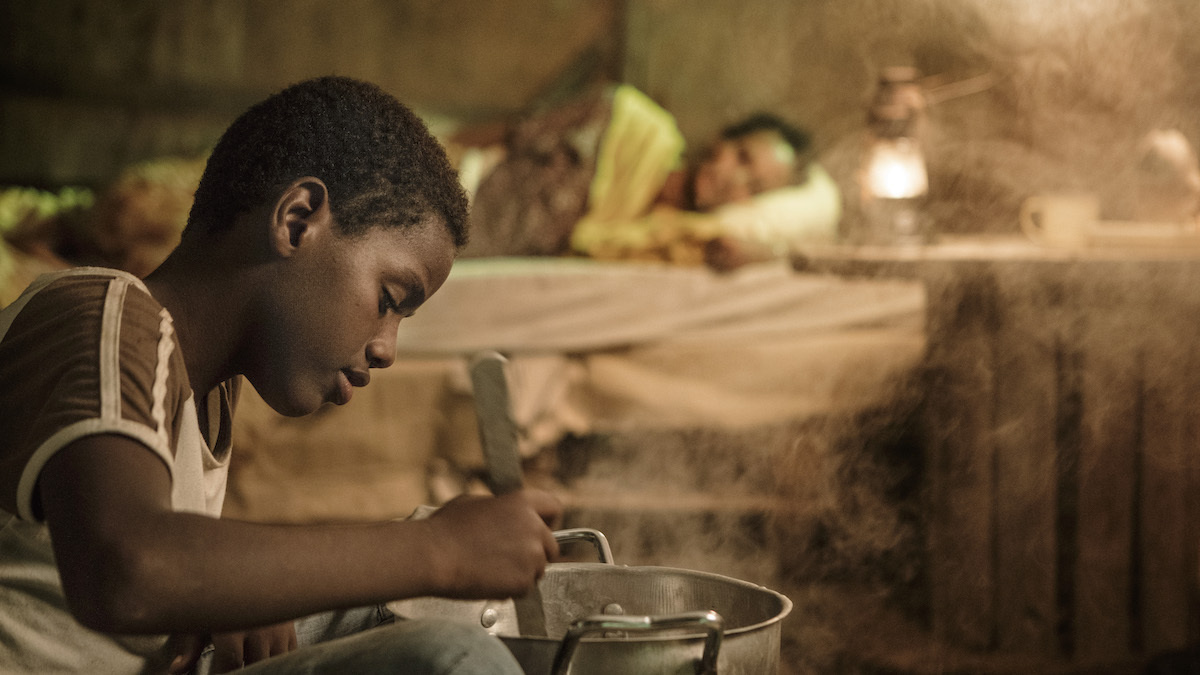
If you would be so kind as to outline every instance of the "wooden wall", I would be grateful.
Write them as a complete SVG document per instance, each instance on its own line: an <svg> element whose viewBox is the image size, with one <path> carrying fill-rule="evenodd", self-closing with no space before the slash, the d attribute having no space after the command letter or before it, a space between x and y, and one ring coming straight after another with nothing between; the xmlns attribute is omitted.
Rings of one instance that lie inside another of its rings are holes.
<svg viewBox="0 0 1200 675"><path fill-rule="evenodd" d="M512 114L532 101L601 74L614 78L619 16L617 1L551 2L444 0L125 0L38 0L0 3L0 183L47 185L103 182L128 163L165 154L193 154L207 149L238 112L262 97L294 81L323 74L344 74L374 81L401 98L434 124Z"/></svg>

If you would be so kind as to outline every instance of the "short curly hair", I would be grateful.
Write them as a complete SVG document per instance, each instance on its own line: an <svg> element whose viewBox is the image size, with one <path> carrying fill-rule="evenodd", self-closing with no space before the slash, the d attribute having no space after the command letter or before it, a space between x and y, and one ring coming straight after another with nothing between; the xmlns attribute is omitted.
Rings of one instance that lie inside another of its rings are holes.
<svg viewBox="0 0 1200 675"><path fill-rule="evenodd" d="M280 91L244 112L225 132L210 155L195 196L184 235L216 232L229 227L237 215L261 204L289 182L306 175L320 178L328 187L331 212L342 233L356 236L378 226L403 228L418 225L431 211L440 216L460 250L468 241L467 197L444 149L414 113L376 85L344 77L328 76L300 82Z"/></svg>

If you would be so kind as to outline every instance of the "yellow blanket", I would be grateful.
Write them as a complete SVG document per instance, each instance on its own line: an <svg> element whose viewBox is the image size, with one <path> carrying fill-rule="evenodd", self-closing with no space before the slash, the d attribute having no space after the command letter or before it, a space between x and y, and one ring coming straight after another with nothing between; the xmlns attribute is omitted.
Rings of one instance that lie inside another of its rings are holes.
<svg viewBox="0 0 1200 675"><path fill-rule="evenodd" d="M701 262L700 248L687 235L690 221L702 220L698 215L667 208L655 209L651 208L671 172L680 168L685 143L673 117L643 93L628 85L620 85L614 94L610 122L602 140L594 177L590 187L588 209L573 231L570 245L577 252L599 259L664 259L679 262Z"/></svg>

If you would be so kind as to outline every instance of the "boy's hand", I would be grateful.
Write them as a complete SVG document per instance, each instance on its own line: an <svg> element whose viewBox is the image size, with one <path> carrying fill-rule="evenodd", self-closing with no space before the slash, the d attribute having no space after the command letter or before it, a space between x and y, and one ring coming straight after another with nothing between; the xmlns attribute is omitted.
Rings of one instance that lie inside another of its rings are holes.
<svg viewBox="0 0 1200 675"><path fill-rule="evenodd" d="M751 242L730 237L717 237L706 243L704 250L705 263L714 270L720 272L729 272L751 263L767 261L779 256L769 247L759 243Z"/></svg>
<svg viewBox="0 0 1200 675"><path fill-rule="evenodd" d="M212 640L215 650L212 666L212 673L226 673L265 659L297 649L297 639L293 622L289 621L283 623L242 632L214 634Z"/></svg>
<svg viewBox="0 0 1200 675"><path fill-rule="evenodd" d="M562 506L554 496L540 490L523 490L499 497L462 496L446 504L425 521L436 528L437 548L445 555L438 567L441 572L438 595L461 598L504 598L524 595L531 590L544 573L546 564L558 557L558 546L552 531L561 516Z"/></svg>

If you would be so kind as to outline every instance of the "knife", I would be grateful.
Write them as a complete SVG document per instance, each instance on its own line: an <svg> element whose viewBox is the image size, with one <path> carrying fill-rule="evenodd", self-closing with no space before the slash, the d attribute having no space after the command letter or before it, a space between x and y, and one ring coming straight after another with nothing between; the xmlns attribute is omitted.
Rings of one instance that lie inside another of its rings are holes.
<svg viewBox="0 0 1200 675"><path fill-rule="evenodd" d="M475 408L487 471L486 481L490 490L497 496L520 490L524 484L519 454L517 426L513 414L507 375L507 359L497 352L488 351L477 354L471 361L470 372L475 399ZM513 599L519 636L546 637L547 633L543 601L537 584L527 595Z"/></svg>

